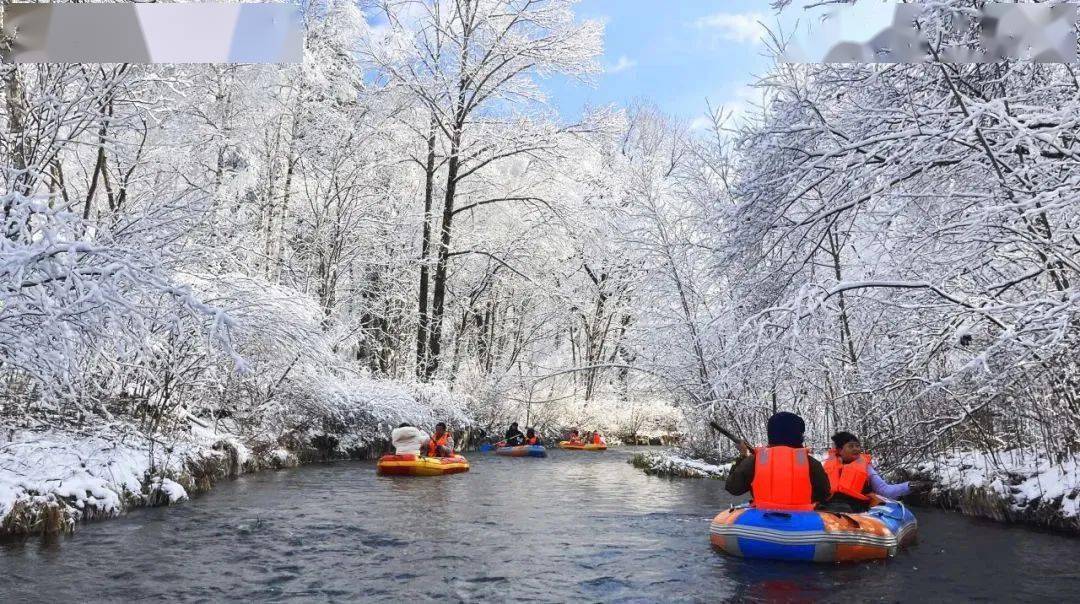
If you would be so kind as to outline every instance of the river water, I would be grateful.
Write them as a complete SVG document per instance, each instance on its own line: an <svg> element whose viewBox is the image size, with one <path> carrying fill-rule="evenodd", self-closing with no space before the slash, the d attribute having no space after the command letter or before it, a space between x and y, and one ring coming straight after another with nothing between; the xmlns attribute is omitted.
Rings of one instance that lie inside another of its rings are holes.
<svg viewBox="0 0 1080 604"><path fill-rule="evenodd" d="M82 526L73 537L0 545L0 602L45 601L379 601L553 601L617 602L814 601L1074 601L1080 591L1080 540L971 519L935 510L919 509L920 542L887 562L843 566L747 561L712 551L708 541L709 519L732 501L717 480L666 480L645 475L627 463L628 450L600 453L554 451L548 459L508 458L473 452L471 473L437 478L376 477L374 463L346 462L257 474L219 485L209 494L177 507L138 510L120 519Z"/></svg>

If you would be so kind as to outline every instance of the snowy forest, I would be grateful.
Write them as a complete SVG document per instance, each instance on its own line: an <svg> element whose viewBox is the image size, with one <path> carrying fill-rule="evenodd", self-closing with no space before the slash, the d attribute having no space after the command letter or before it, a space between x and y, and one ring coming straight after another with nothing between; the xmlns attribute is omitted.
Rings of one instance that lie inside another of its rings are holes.
<svg viewBox="0 0 1080 604"><path fill-rule="evenodd" d="M576 17L574 0L313 0L306 2L303 65L4 65L0 136L4 164L0 283L0 416L7 429L136 432L163 444L194 428L225 427L254 448L323 437L365 446L402 420L488 435L525 419L549 435L579 424L629 441L639 433L670 432L705 457L718 446L705 421L715 419L753 442L763 440L765 419L776 410L794 410L807 419L807 436L820 446L835 429L857 430L877 454L894 463L947 450L999 451L1019 447L1060 461L1080 447L1080 203L1080 81L1074 65L1037 63L848 65L776 65L756 81L760 103L736 117L701 99L709 127L695 127L648 104L588 108L580 120L565 120L546 100L544 81L557 76L591 82L601 71L604 25ZM951 0L928 12L925 27L942 27L941 45L974 43L945 25L945 8L979 3Z"/></svg>

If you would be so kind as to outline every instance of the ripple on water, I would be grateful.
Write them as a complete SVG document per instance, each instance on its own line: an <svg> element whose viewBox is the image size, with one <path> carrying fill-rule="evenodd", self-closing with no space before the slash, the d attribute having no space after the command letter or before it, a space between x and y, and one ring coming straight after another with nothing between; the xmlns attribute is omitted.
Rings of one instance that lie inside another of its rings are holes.
<svg viewBox="0 0 1080 604"><path fill-rule="evenodd" d="M578 582L578 585L587 592L594 595L615 594L622 593L633 585L628 581L611 576L606 575Z"/></svg>

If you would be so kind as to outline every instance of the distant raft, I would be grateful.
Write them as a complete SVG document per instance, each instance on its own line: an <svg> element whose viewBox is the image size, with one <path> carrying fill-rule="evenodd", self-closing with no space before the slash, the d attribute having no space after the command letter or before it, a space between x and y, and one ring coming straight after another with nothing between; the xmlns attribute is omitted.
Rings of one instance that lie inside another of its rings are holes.
<svg viewBox="0 0 1080 604"><path fill-rule="evenodd" d="M522 445L524 446L503 447L499 447L494 450L497 455L515 457L533 457L542 458L547 457L547 452L545 447L541 445Z"/></svg>
<svg viewBox="0 0 1080 604"><path fill-rule="evenodd" d="M909 509L900 502L878 499L877 504L865 513L853 514L818 511L769 511L743 506L721 512L711 523L710 540L714 546L730 554L747 558L823 562L850 562L889 558L895 555L898 549L914 541L917 535L917 521Z"/></svg>
<svg viewBox="0 0 1080 604"><path fill-rule="evenodd" d="M599 451L603 451L607 449L606 444L595 444L573 443L569 441L560 441L558 444L559 448L563 449L572 450Z"/></svg>
<svg viewBox="0 0 1080 604"><path fill-rule="evenodd" d="M378 475L399 476L436 476L467 472L469 471L469 462L465 457L458 455L451 457L423 457L409 454L407 455L385 455L380 458L377 464L377 471Z"/></svg>

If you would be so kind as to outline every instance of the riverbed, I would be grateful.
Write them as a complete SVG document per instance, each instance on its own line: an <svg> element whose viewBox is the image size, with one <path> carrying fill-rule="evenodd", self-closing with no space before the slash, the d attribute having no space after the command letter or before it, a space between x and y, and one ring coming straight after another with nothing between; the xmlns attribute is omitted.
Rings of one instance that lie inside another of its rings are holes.
<svg viewBox="0 0 1080 604"><path fill-rule="evenodd" d="M724 491L722 481L652 478L626 463L631 451L614 449L603 453L553 451L547 459L497 457L489 453L470 453L471 473L435 478L377 477L373 462L343 462L249 475L220 485L210 493L180 506L137 510L120 519L84 525L74 536L0 545L0 602L45 601L380 601L584 601L588 602L843 601L1066 601L1080 593L1080 540L928 509L918 509L920 542L887 562L841 566L752 561L729 557L710 548L707 531L712 517L735 500Z"/></svg>

